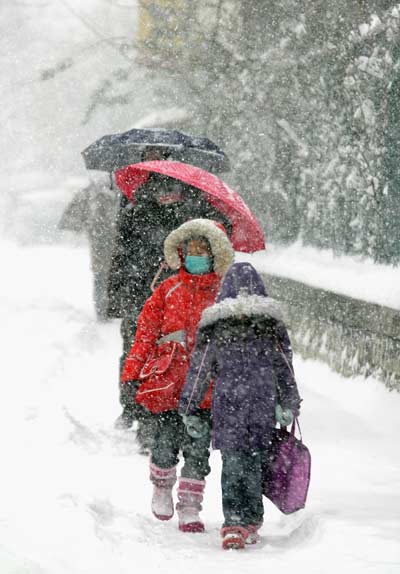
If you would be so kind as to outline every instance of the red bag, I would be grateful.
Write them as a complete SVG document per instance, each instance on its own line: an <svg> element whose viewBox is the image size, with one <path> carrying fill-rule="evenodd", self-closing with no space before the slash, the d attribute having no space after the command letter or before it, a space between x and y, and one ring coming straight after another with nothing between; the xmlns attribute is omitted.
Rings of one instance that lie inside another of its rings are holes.
<svg viewBox="0 0 400 574"><path fill-rule="evenodd" d="M147 360L140 373L139 378L142 382L136 394L136 402L144 407L152 413L159 413L178 408L180 395L184 385L187 372L189 368L189 356L183 345L175 341L168 341L158 346L156 352Z"/></svg>

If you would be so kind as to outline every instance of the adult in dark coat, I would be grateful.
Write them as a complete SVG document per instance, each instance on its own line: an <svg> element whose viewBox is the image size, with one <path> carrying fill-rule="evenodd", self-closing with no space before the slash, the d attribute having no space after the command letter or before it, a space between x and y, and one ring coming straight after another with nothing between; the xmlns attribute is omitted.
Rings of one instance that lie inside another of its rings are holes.
<svg viewBox="0 0 400 574"><path fill-rule="evenodd" d="M126 197L122 196L117 220L113 254L111 260L108 284L108 317L122 317L121 328L123 351L120 361L122 367L134 339L138 316L146 300L151 294L151 284L160 266L162 259L164 240L171 232L189 219L206 218L221 222L230 234L231 226L227 218L209 204L199 190L171 178L154 173L135 192L136 204L129 202ZM147 414L135 405L131 390L120 383L120 401L124 410L116 422L117 428L130 428L135 419L139 419L138 439L143 446L147 448L153 429L146 430ZM168 276L164 274L163 279Z"/></svg>
<svg viewBox="0 0 400 574"><path fill-rule="evenodd" d="M221 451L223 463L222 476L222 496L225 521L222 530L225 548L234 542L240 547L248 536L255 535L263 520L262 485L262 467L276 422L287 424L299 413L300 399L293 371L290 341L283 322L279 304L267 295L262 280L254 268L248 263L236 263L228 270L215 304L203 312L191 361L191 365L181 397L179 411L184 417L189 432L201 434L201 421L196 421L197 410L213 378L214 382L212 405L213 435L213 446Z"/></svg>

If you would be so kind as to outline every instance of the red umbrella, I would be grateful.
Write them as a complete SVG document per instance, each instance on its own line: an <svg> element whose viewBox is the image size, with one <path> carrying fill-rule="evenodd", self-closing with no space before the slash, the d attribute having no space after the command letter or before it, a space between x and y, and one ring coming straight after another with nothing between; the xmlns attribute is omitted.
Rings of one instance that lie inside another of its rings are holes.
<svg viewBox="0 0 400 574"><path fill-rule="evenodd" d="M179 162L165 161L150 161L127 166L115 172L116 181L118 186L130 201L134 201L134 191L147 180L149 173L154 172L176 179L201 190L209 203L224 215L228 217L232 225L231 241L235 250L249 253L265 249L265 241L262 229L254 216L239 194L230 188L220 179L214 175L200 168Z"/></svg>

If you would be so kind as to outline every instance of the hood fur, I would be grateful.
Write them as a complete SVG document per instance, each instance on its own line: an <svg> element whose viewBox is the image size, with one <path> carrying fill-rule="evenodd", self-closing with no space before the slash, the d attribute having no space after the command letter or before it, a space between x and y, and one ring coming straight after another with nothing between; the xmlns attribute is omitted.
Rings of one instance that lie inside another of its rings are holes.
<svg viewBox="0 0 400 574"><path fill-rule="evenodd" d="M277 321L284 321L284 314L280 304L274 298L257 295L240 294L235 298L226 298L219 302L204 310L202 316L199 326L201 328L212 324L222 319L226 319L243 316L248 317L269 317Z"/></svg>
<svg viewBox="0 0 400 574"><path fill-rule="evenodd" d="M227 235L216 222L206 219L194 219L186 222L168 235L164 243L164 253L165 259L170 268L176 270L180 268L182 263L180 258L179 249L184 242L192 238L205 237L208 241L210 245L214 260L214 272L218 275L222 277L233 262L234 258L234 251Z"/></svg>

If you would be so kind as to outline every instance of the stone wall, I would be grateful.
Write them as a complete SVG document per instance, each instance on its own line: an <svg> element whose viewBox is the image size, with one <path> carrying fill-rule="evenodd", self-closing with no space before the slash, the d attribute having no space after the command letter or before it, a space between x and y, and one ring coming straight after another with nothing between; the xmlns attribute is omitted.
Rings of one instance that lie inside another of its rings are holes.
<svg viewBox="0 0 400 574"><path fill-rule="evenodd" d="M326 363L334 370L346 376L361 375L367 376L371 375L385 383L388 388L400 391L400 311L374 304L306 285L290 279L275 276L263 273L263 278L269 294L284 303L287 313L289 328L294 350L305 358L319 359Z"/></svg>

